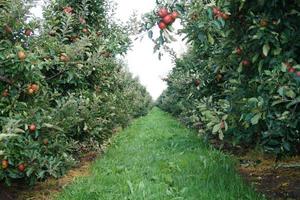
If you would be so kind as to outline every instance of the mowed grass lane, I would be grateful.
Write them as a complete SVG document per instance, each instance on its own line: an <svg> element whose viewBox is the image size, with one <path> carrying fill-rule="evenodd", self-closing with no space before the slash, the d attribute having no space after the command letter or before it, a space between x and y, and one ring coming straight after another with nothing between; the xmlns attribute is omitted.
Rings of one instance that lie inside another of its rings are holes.
<svg viewBox="0 0 300 200"><path fill-rule="evenodd" d="M119 134L113 141L113 143L105 155L92 165L92 176L78 179L64 190L58 198L60 200L174 200L233 200L264 199L253 191L250 187L245 185L234 169L234 161L228 156L205 145L202 140L194 133L186 128L168 114L163 112L155 107L148 116L138 119L128 128Z"/></svg>

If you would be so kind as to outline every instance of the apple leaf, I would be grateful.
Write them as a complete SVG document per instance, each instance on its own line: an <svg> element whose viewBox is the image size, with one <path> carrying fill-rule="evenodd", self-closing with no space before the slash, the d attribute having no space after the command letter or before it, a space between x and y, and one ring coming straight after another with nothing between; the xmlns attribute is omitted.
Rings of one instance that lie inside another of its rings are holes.
<svg viewBox="0 0 300 200"><path fill-rule="evenodd" d="M263 48L263 54L266 56L268 56L270 49L270 45L268 43L264 45Z"/></svg>

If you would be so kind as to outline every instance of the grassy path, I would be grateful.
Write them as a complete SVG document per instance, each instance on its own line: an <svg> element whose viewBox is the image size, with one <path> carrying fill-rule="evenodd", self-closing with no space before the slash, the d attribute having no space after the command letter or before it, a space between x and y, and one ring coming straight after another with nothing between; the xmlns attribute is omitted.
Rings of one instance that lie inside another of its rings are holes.
<svg viewBox="0 0 300 200"><path fill-rule="evenodd" d="M76 182L65 189L58 199L63 200L155 200L234 200L261 199L251 188L244 185L240 178L234 171L234 164L230 157L226 156L218 151L212 149L203 144L199 138L181 125L174 119L155 107L148 116L138 119L127 129L118 135L104 157L96 161L92 167L92 172L93 176L79 179Z"/></svg>

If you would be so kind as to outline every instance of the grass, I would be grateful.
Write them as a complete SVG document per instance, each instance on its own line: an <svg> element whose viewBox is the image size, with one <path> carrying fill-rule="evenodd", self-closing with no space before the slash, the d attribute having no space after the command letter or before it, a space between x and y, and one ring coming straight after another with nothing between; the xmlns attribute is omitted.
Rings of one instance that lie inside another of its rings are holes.
<svg viewBox="0 0 300 200"><path fill-rule="evenodd" d="M62 200L217 200L231 200L264 199L250 187L246 185L235 171L234 162L232 158L220 152L209 147L203 143L202 139L179 123L166 113L162 112L158 108L154 108L148 116L136 120L132 125L117 136L113 141L112 145L104 156L92 164L92 176L78 179L64 190L57 199Z"/></svg>

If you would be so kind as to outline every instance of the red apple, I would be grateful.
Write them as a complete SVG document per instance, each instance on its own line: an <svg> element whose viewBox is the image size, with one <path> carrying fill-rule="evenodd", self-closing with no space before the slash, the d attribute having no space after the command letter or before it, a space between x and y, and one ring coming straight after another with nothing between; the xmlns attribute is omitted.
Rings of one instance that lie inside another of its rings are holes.
<svg viewBox="0 0 300 200"><path fill-rule="evenodd" d="M173 11L171 14L171 15L173 19L177 19L179 17L179 13L177 11Z"/></svg>
<svg viewBox="0 0 300 200"><path fill-rule="evenodd" d="M167 8L160 8L158 12L158 16L162 18L166 17L169 13Z"/></svg>
<svg viewBox="0 0 300 200"><path fill-rule="evenodd" d="M171 24L174 20L171 15L168 15L163 18L163 22L167 25Z"/></svg>
<svg viewBox="0 0 300 200"><path fill-rule="evenodd" d="M64 12L67 14L69 14L73 12L73 8L69 6L65 7L64 8Z"/></svg>
<svg viewBox="0 0 300 200"><path fill-rule="evenodd" d="M196 85L194 86L199 86L201 82L200 81L198 78L197 80L195 80L194 84Z"/></svg>
<svg viewBox="0 0 300 200"><path fill-rule="evenodd" d="M36 125L34 124L32 124L28 126L29 131L31 132L35 132L36 130Z"/></svg>
<svg viewBox="0 0 300 200"><path fill-rule="evenodd" d="M290 67L288 70L288 72L293 73L297 72L295 71L297 70L293 67Z"/></svg>
<svg viewBox="0 0 300 200"><path fill-rule="evenodd" d="M6 89L2 92L2 96L4 97L8 97L9 95L9 91L10 90Z"/></svg>
<svg viewBox="0 0 300 200"><path fill-rule="evenodd" d="M25 165L23 163L18 165L18 169L20 172L24 172L25 170Z"/></svg>
<svg viewBox="0 0 300 200"><path fill-rule="evenodd" d="M263 27L267 27L268 25L268 21L266 19L262 19L260 22L260 26Z"/></svg>
<svg viewBox="0 0 300 200"><path fill-rule="evenodd" d="M9 165L8 160L4 159L6 160L2 160L2 169L7 169Z"/></svg>
<svg viewBox="0 0 300 200"><path fill-rule="evenodd" d="M167 26L164 22L160 22L158 25L161 30L163 30L167 28Z"/></svg>
<svg viewBox="0 0 300 200"><path fill-rule="evenodd" d="M21 60L22 61L26 59L26 55L24 51L20 51L17 53L19 60Z"/></svg>
<svg viewBox="0 0 300 200"><path fill-rule="evenodd" d="M236 49L236 53L239 55L241 55L243 52L242 48L238 47Z"/></svg>
<svg viewBox="0 0 300 200"><path fill-rule="evenodd" d="M213 13L214 15L218 15L220 13L220 9L217 7L213 7Z"/></svg>
<svg viewBox="0 0 300 200"><path fill-rule="evenodd" d="M249 60L245 59L247 60L243 60L242 63L243 66L249 66L251 64Z"/></svg>
<svg viewBox="0 0 300 200"><path fill-rule="evenodd" d="M29 37L30 36L32 35L32 30L28 28L27 28L24 33L25 35Z"/></svg>
<svg viewBox="0 0 300 200"><path fill-rule="evenodd" d="M221 13L221 17L225 20L227 20L231 17L229 15L225 13Z"/></svg>

